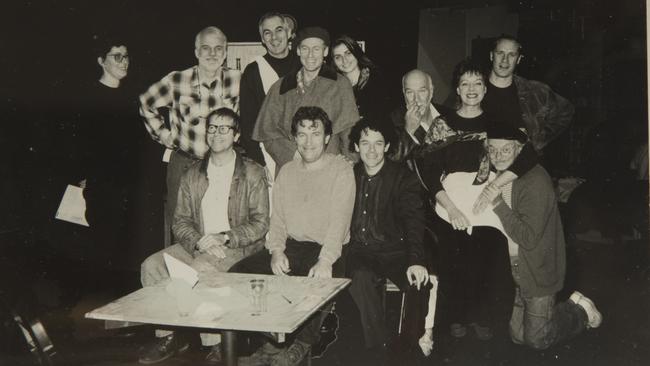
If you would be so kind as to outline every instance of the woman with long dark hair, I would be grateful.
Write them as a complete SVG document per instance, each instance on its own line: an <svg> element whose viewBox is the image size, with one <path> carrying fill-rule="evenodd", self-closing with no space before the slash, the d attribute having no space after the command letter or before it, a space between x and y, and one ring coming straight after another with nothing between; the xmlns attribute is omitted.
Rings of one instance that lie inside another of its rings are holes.
<svg viewBox="0 0 650 366"><path fill-rule="evenodd" d="M356 40L346 35L341 35L332 42L331 53L332 60L335 67L339 73L347 77L353 87L356 102L361 118L368 117L376 113L383 114L384 118L388 112L386 108L389 104L383 78L379 72L377 67L369 58Z"/></svg>

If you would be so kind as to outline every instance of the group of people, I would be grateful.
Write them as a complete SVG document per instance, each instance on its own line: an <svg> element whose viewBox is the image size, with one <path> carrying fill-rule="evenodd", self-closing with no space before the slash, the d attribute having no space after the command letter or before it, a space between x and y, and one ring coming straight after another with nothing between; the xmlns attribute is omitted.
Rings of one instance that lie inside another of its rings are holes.
<svg viewBox="0 0 650 366"><path fill-rule="evenodd" d="M447 318L452 336L463 337L470 327L480 339L492 338L491 289L498 278L488 274L506 271L514 280L516 290L509 332L513 342L542 350L601 323L602 317L590 299L576 290L566 302L556 303L555 294L562 289L565 271L565 241L551 177L537 161L545 146L568 126L574 113L571 104L544 84L514 75L522 56L521 43L509 36L498 37L490 54L492 68L487 75L477 62L465 59L456 68L453 80L458 102L455 109L432 103L434 88L431 77L422 70L410 70L402 79L404 105L391 113L383 75L355 40L346 35L331 41L328 31L320 27L306 27L297 31L297 21L290 15L272 12L262 16L257 27L266 52L240 71L226 68L227 36L217 27L206 27L195 36L196 66L168 74L139 96L140 115L150 136L169 150L165 218L171 232L169 245L141 263L142 286L151 286L168 277L162 254L167 253L199 270L211 270L323 278L346 277L353 279L349 291L359 310L366 348L384 350L390 342L380 295L388 278L407 294L407 313L416 313L412 343L428 356L433 350L434 298L437 280L454 310L437 316ZM267 340L254 354L239 359L241 365L298 365L318 341L325 312L316 312L284 347ZM103 70L100 87L115 91L128 68L128 53L125 44L112 44L97 60ZM139 362L152 365L188 349L188 341L168 330L157 330L157 340L143 349ZM205 360L217 363L221 357L218 334L202 334L202 344L211 348ZM86 181L86 191L92 191L111 176Z"/></svg>

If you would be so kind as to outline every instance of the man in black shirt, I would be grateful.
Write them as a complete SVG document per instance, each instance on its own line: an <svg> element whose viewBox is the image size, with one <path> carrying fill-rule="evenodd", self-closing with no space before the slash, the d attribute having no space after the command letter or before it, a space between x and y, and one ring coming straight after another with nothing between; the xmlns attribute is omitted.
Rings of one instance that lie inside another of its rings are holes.
<svg viewBox="0 0 650 366"><path fill-rule="evenodd" d="M354 148L362 160L355 165L356 195L350 233L351 237L346 264L348 275L352 280L350 292L360 311L366 346L370 348L384 347L387 342L387 331L384 323L380 293L383 282L387 277L410 296L428 297L431 287L423 241L425 230L425 220L422 188L416 176L405 166L383 158L390 148L390 142L394 140L392 126L366 118L353 127L349 140L354 143ZM415 330L417 337L422 336L420 344L424 353L430 352L432 344L431 335L433 316L432 310L429 315L430 324ZM414 301L415 307L426 307L428 300L422 302Z"/></svg>
<svg viewBox="0 0 650 366"><path fill-rule="evenodd" d="M300 62L295 52L290 52L289 41L295 36L295 21L292 16L275 12L265 13L261 18L258 25L262 42L267 50L266 54L257 58L245 67L240 85L241 143L249 157L269 170L274 170L274 163L270 156L265 157L259 143L251 139L257 117L267 92L273 83L290 72L300 67ZM276 175L272 171L267 175L272 178Z"/></svg>
<svg viewBox="0 0 650 366"><path fill-rule="evenodd" d="M522 60L522 46L515 38L508 36L501 36L495 41L494 48L490 54L492 69L490 74L487 93L482 104L484 110L488 115L488 119L494 121L507 121L517 128L524 128L535 150L540 154L542 149L568 127L573 117L574 109L569 101L552 91L549 86L538 81L528 80L515 74L516 67Z"/></svg>

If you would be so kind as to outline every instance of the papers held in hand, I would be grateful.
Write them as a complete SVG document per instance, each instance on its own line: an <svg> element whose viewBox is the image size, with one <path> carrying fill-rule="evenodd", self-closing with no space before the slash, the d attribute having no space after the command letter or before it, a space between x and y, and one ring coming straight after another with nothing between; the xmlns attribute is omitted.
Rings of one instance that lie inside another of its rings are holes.
<svg viewBox="0 0 650 366"><path fill-rule="evenodd" d="M55 218L61 220L88 227L90 227L85 217L86 203L83 194L83 189L73 185L68 185L65 191L55 216Z"/></svg>

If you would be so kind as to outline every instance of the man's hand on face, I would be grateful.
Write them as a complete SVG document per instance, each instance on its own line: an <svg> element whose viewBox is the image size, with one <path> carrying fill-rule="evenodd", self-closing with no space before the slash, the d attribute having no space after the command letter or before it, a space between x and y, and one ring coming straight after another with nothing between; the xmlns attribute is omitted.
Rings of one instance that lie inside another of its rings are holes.
<svg viewBox="0 0 650 366"><path fill-rule="evenodd" d="M410 285L415 285L419 291L421 286L425 286L429 281L429 275L427 270L424 266L418 265L411 265L407 270L406 274Z"/></svg>
<svg viewBox="0 0 650 366"><path fill-rule="evenodd" d="M220 234L207 234L201 237L197 243L197 247L200 252L209 254L217 256L219 258L225 258L224 246L225 242L225 238Z"/></svg>
<svg viewBox="0 0 650 366"><path fill-rule="evenodd" d="M318 260L316 264L311 268L308 274L308 277L321 278L332 278L332 265L326 263L321 260Z"/></svg>
<svg viewBox="0 0 650 366"><path fill-rule="evenodd" d="M272 272L276 275L285 275L290 272L289 261L287 257L283 251L276 250L272 252L271 261L271 266Z"/></svg>
<svg viewBox="0 0 650 366"><path fill-rule="evenodd" d="M414 104L407 105L407 110L405 114L405 128L408 133L413 134L420 125L421 118L422 116L419 111L419 108L416 103L412 103Z"/></svg>

